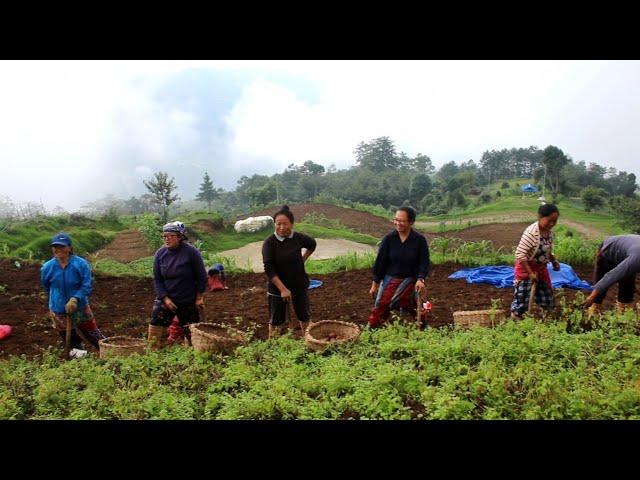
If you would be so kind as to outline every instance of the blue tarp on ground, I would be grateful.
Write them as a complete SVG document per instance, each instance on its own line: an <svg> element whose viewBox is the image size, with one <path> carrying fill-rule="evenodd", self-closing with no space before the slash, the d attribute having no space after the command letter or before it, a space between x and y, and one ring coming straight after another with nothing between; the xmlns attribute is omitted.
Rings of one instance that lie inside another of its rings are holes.
<svg viewBox="0 0 640 480"><path fill-rule="evenodd" d="M521 190L524 192L531 193L538 192L538 188L531 184L527 184L523 186L522 185Z"/></svg>
<svg viewBox="0 0 640 480"><path fill-rule="evenodd" d="M319 287L323 284L323 282L319 280L315 280L311 279L310 282L308 289L313 289Z"/></svg>
<svg viewBox="0 0 640 480"><path fill-rule="evenodd" d="M448 277L450 279L466 279L467 283L487 283L500 288L513 287L514 277L514 266L485 266L487 267L468 268L459 270ZM564 288L583 289L591 291L592 287L588 282L581 280L570 266L560 262L560 270L557 272L553 271L551 263L549 263L548 268L550 275L553 288Z"/></svg>

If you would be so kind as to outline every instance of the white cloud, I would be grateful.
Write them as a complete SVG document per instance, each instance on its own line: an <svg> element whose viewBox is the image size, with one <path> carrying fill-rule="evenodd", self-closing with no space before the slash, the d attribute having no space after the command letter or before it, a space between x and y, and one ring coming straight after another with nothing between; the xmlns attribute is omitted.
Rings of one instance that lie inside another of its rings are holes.
<svg viewBox="0 0 640 480"><path fill-rule="evenodd" d="M168 171L184 189L195 181L186 175L207 170L232 189L232 174L272 173L309 159L327 166L334 162L340 169L353 164L356 144L384 135L391 137L399 151L428 154L438 166L450 160L478 159L484 150L516 147L557 145L578 161L595 162L640 174L636 157L640 144L636 132L640 117L640 62L564 61L195 61L89 61L0 61L0 160L3 166L3 194L17 201L43 201L47 206L60 205L73 209L106 193L140 194L143 180L159 170ZM243 90L224 118L231 135L228 139L218 131L202 131L211 121L197 105L208 100L192 95L187 102L161 96L163 86L178 73L195 68L230 76L242 71ZM310 96L282 78L293 78L310 85ZM181 191L183 199L196 192Z"/></svg>

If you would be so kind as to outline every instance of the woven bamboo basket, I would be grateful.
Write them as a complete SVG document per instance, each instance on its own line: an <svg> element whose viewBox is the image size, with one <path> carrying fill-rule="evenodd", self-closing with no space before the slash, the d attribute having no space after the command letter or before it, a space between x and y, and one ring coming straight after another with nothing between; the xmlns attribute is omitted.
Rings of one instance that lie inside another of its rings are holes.
<svg viewBox="0 0 640 480"><path fill-rule="evenodd" d="M108 358L116 356L127 356L137 352L138 353L143 353L147 345L147 341L144 339L125 336L112 336L99 341L99 358Z"/></svg>
<svg viewBox="0 0 640 480"><path fill-rule="evenodd" d="M203 352L222 353L230 353L239 346L247 343L244 334L239 330L218 324L202 322L189 325L192 345L195 350Z"/></svg>
<svg viewBox="0 0 640 480"><path fill-rule="evenodd" d="M505 315L503 311L489 309L491 310L465 311L457 311L453 313L453 320L455 325L467 328L473 326L493 327L494 326L505 321Z"/></svg>
<svg viewBox="0 0 640 480"><path fill-rule="evenodd" d="M316 351L321 351L331 345L340 344L356 340L360 333L359 327L353 323L335 320L324 320L312 324L308 326L304 336L305 342L309 349Z"/></svg>

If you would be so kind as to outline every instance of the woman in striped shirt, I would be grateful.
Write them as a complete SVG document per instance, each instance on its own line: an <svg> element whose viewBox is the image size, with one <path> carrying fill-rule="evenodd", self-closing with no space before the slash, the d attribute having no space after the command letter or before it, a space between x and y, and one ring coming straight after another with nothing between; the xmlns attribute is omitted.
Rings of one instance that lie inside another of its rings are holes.
<svg viewBox="0 0 640 480"><path fill-rule="evenodd" d="M535 281L536 285L536 301L543 309L548 310L555 306L551 281L547 268L547 263L551 262L555 271L559 271L560 267L552 252L553 241L551 231L558 221L559 211L555 204L542 204L538 210L538 220L525 229L516 250L514 289L514 299L511 305L511 317L516 320L521 320L524 313L528 310L530 290Z"/></svg>

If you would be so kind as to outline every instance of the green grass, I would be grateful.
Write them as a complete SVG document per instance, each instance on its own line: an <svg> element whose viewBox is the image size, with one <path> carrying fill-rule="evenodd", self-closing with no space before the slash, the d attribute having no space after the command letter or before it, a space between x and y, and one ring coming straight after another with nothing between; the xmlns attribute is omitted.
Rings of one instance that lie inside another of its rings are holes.
<svg viewBox="0 0 640 480"><path fill-rule="evenodd" d="M527 319L518 323L511 322L492 328L418 330L412 325L391 324L379 330L362 332L357 342L333 348L324 354L307 351L304 343L287 335L274 341L256 341L226 357L177 347L103 360L92 357L66 362L59 359L60 349L53 349L34 361L15 356L0 362L0 419L461 419L640 419L640 342L638 319L631 313L621 316L609 314L590 332L569 334L566 327L580 321L583 312L566 307L567 321L544 323Z"/></svg>
<svg viewBox="0 0 640 480"><path fill-rule="evenodd" d="M153 257L145 257L128 263L124 263L109 259L93 259L93 267L96 272L116 276L127 276L152 277Z"/></svg>
<svg viewBox="0 0 640 480"><path fill-rule="evenodd" d="M372 253L360 253L353 252L351 253L335 257L331 259L317 260L309 259L305 264L305 269L308 274L323 274L362 269L368 269L372 268L375 262L376 254Z"/></svg>

